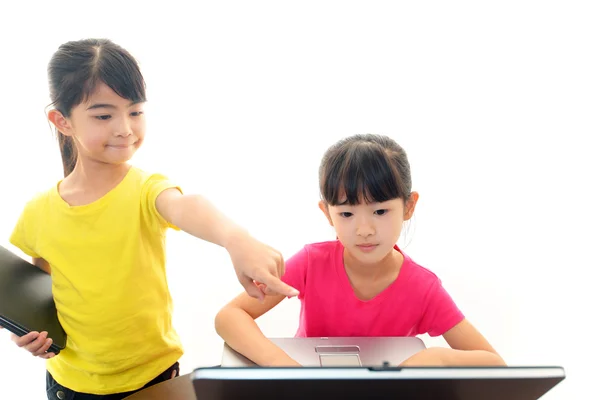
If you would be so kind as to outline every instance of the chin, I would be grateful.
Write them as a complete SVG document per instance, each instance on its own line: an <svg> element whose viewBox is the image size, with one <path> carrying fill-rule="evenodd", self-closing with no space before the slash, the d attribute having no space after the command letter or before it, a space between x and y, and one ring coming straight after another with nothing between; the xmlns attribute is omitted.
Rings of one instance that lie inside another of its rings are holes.
<svg viewBox="0 0 600 400"><path fill-rule="evenodd" d="M121 158L117 159L113 157L109 158L109 157L99 157L95 159L97 162L102 163L108 165L116 166L126 164L130 161L132 157L125 158Z"/></svg>
<svg viewBox="0 0 600 400"><path fill-rule="evenodd" d="M366 254L359 251L352 251L351 253L352 257L362 263L367 264L376 264L383 260L387 254L387 253L382 255L380 252L378 252Z"/></svg>
<svg viewBox="0 0 600 400"><path fill-rule="evenodd" d="M114 164L120 164L129 162L134 156L136 152L132 151L126 154L122 154L115 157L115 154L103 158L109 163Z"/></svg>

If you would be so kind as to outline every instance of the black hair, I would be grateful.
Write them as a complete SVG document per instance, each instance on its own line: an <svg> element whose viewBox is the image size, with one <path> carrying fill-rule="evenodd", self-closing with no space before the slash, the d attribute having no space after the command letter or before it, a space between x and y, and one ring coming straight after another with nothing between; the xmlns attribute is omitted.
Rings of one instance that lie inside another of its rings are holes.
<svg viewBox="0 0 600 400"><path fill-rule="evenodd" d="M406 153L403 148L392 139L384 135L364 134L359 134L340 140L328 149L323 157L319 170L319 183L322 200L329 205L339 205L343 204L356 205L364 201L368 203L385 201L400 198L406 202L410 197L412 185L410 167Z"/></svg>

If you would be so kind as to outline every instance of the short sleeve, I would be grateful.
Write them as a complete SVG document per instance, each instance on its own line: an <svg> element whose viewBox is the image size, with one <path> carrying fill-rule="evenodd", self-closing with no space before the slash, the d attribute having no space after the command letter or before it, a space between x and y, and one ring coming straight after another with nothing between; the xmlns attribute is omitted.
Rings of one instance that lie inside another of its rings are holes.
<svg viewBox="0 0 600 400"><path fill-rule="evenodd" d="M433 283L430 288L426 297L424 312L418 329L420 333L427 333L431 336L438 336L442 335L455 326L464 319L464 315L459 309L451 297L442 285L441 281L438 277Z"/></svg>
<svg viewBox="0 0 600 400"><path fill-rule="evenodd" d="M24 208L10 237L9 242L29 256L35 258L40 258L39 254L36 252L35 247L37 232L37 227L35 213L35 207L33 202L29 202Z"/></svg>
<svg viewBox="0 0 600 400"><path fill-rule="evenodd" d="M308 252L305 246L304 248L288 259L285 263L285 272L282 278L282 281L298 290L300 299L304 297L306 282L306 278L308 262Z"/></svg>
<svg viewBox="0 0 600 400"><path fill-rule="evenodd" d="M157 224L162 228L170 228L178 230L180 228L168 222L158 211L156 205L156 201L159 195L164 191L168 189L174 188L182 192L181 188L169 180L166 176L159 174L152 174L147 178L142 187L142 205L144 213L150 220L151 224Z"/></svg>

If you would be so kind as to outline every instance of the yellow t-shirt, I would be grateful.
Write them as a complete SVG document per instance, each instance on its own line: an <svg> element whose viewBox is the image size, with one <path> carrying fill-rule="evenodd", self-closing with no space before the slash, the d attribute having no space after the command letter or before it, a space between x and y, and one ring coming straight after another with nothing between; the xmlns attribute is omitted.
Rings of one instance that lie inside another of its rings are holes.
<svg viewBox="0 0 600 400"><path fill-rule="evenodd" d="M111 394L138 389L156 377L179 359L183 353L180 340L172 325L172 301L167 284L165 266L165 235L168 227L177 228L168 224L155 209L156 197L167 188L177 187L161 175L147 173L132 166L124 179L111 191L95 202L81 206L69 206L59 195L58 186L36 197L27 204L10 239L13 244L30 256L45 259L51 267L52 288L59 319L68 336L66 348L47 362L47 369L58 383L77 392L97 394Z"/></svg>

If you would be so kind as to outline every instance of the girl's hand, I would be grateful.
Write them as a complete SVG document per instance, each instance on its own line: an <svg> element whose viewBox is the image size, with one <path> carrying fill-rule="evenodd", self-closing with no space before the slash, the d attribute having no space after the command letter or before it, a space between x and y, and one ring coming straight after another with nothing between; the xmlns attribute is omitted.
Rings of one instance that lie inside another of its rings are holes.
<svg viewBox="0 0 600 400"><path fill-rule="evenodd" d="M445 350L449 350L448 349L433 347L422 350L410 357L400 364L401 367L407 367L430 366L447 366L446 363Z"/></svg>
<svg viewBox="0 0 600 400"><path fill-rule="evenodd" d="M279 294L287 296L294 296L298 295L298 291L280 280L285 271L284 259L278 251L257 240L247 233L241 231L234 240L230 240L229 245L225 247L231 258L238 279L249 295L261 301L264 299L265 293L272 294Z"/></svg>
<svg viewBox="0 0 600 400"><path fill-rule="evenodd" d="M276 360L272 363L266 366L269 367L302 367L302 365L290 357L285 357L278 360Z"/></svg>
<svg viewBox="0 0 600 400"><path fill-rule="evenodd" d="M23 348L28 351L34 356L46 359L52 358L56 354L47 352L52 343L52 339L47 337L48 333L44 331L40 333L32 331L22 337L11 333L11 340L19 347Z"/></svg>
<svg viewBox="0 0 600 400"><path fill-rule="evenodd" d="M488 351L480 350L461 350L437 347L433 347L420 351L403 362L400 366L406 367L419 366L437 366L441 367L464 366L485 366L502 367L507 365L499 355Z"/></svg>

